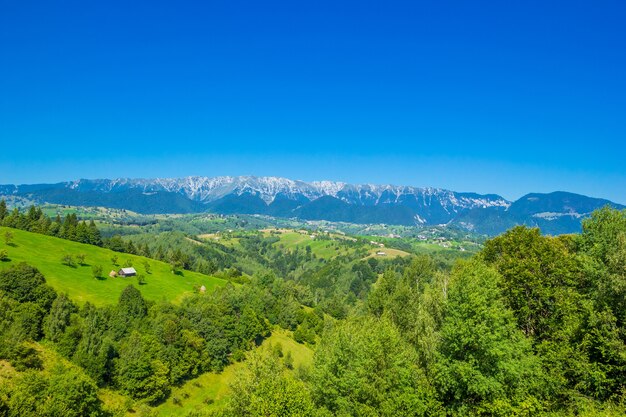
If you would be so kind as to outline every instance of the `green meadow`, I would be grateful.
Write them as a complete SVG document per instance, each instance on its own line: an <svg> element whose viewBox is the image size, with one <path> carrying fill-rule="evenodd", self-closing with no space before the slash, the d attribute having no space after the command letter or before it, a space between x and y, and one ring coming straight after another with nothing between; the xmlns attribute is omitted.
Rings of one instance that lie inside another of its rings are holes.
<svg viewBox="0 0 626 417"><path fill-rule="evenodd" d="M20 262L25 262L38 268L44 275L49 285L59 292L66 292L71 299L81 304L88 301L96 305L115 303L123 289L130 284L135 285L146 299L157 301L163 299L178 303L185 295L190 294L203 284L208 291L217 286L224 285L226 281L213 277L190 271L181 271L177 274L172 273L170 265L163 262L139 256L115 252L108 249L15 229L0 227L0 249L8 252L8 260L0 262L0 270L7 268ZM140 286L137 277L122 278L109 276L109 271L116 270L127 264L131 265L144 277L145 283ZM93 278L92 265L102 266L102 275L98 278ZM75 266L64 265L62 258L66 255L71 255L75 261ZM4 234L8 231L14 235L9 245L4 242ZM84 265L79 264L76 257L81 254L85 255ZM115 265L112 258L116 256L118 259ZM146 262L149 266L150 272L146 270Z"/></svg>
<svg viewBox="0 0 626 417"><path fill-rule="evenodd" d="M245 366L245 362L238 362L227 366L221 373L206 373L186 382L182 386L173 388L172 392L167 401L155 408L159 416L186 416L190 411L209 410L221 409L225 404L230 394L230 386L236 379L239 371ZM289 331L276 329L269 338L263 341L262 345L255 349L260 349L280 345L284 354L290 353L293 359L294 370L301 366L311 366L313 359L314 351L305 345L295 342L291 336Z"/></svg>

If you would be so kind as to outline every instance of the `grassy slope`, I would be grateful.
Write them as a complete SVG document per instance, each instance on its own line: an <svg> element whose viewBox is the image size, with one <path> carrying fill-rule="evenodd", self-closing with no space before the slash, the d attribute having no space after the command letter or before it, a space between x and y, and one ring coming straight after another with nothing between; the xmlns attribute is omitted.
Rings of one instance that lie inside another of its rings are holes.
<svg viewBox="0 0 626 417"><path fill-rule="evenodd" d="M133 283L142 293L146 299L155 300L164 299L175 302L180 301L184 295L192 292L194 287L204 285L208 290L226 282L220 279L189 271L183 271L181 275L171 274L170 266L166 263L138 256L114 252L107 249L14 229L0 227L0 237L9 229L13 234L14 238L11 246L7 246L2 239L0 248L8 251L10 262L0 262L0 270L23 261L38 268L46 278L47 282L59 292L66 292L75 302L82 303L88 301L96 305L101 305L117 302L120 293L128 284ZM109 271L119 269L129 259L139 273L145 276L146 285L137 285L137 280L133 278L108 278ZM64 254L77 255L81 253L86 255L85 265L73 268L62 264L61 259ZM102 265L104 278L98 279L92 278L91 265ZM151 274L145 273L144 260L150 264ZM118 256L118 266L113 265L111 258L114 254Z"/></svg>
<svg viewBox="0 0 626 417"><path fill-rule="evenodd" d="M401 250L390 248L375 248L370 250L370 254L364 259L370 258L387 259L391 259L397 257L401 257L410 256L411 254L407 252ZM386 254L383 256L377 255L377 252L383 252Z"/></svg>
<svg viewBox="0 0 626 417"><path fill-rule="evenodd" d="M274 244L275 247L282 247L286 250L293 250L297 248L303 251L310 245L313 254L319 258L329 259L339 255L344 255L353 252L354 249L342 245L341 239L337 238L336 240L314 239L308 234L302 233L289 229L279 229L277 235L275 230L273 235L279 237L280 241ZM264 233L265 237L271 235L267 229ZM339 251L335 248L339 245Z"/></svg>
<svg viewBox="0 0 626 417"><path fill-rule="evenodd" d="M181 387L174 388L168 400L156 408L159 416L186 415L190 410L211 409L217 409L223 407L230 391L229 386L236 378L238 370L244 366L243 361L226 367L222 373L207 373L189 381ZM294 361L294 368L303 365L311 365L313 357L313 351L306 346L295 342L287 331L281 330L275 330L269 338L264 341L262 346L281 344L284 355L290 351ZM174 398L180 399L180 405L174 404ZM214 401L207 406L207 400Z"/></svg>

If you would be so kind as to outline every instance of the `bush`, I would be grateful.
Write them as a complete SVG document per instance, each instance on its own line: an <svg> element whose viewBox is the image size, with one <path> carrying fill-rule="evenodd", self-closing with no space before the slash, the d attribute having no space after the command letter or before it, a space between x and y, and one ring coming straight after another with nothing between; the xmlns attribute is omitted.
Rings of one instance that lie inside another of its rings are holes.
<svg viewBox="0 0 626 417"><path fill-rule="evenodd" d="M67 254L63 256L61 260L63 264L68 266L71 267L75 267L76 265L73 256L69 254Z"/></svg>
<svg viewBox="0 0 626 417"><path fill-rule="evenodd" d="M93 265L92 268L92 273L93 277L97 279L97 278L101 277L103 271L103 267L100 265Z"/></svg>
<svg viewBox="0 0 626 417"><path fill-rule="evenodd" d="M20 343L11 349L8 359L12 366L18 371L22 372L31 369L42 369L43 363L37 350L25 343Z"/></svg>

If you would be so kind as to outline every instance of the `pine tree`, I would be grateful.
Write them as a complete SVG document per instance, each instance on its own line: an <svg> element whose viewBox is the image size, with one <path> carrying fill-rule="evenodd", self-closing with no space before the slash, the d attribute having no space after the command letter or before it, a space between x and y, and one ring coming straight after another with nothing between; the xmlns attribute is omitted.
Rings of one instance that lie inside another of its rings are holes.
<svg viewBox="0 0 626 417"><path fill-rule="evenodd" d="M98 246L102 246L102 241L101 234L94 221L92 219L89 223L88 230L88 239L90 244Z"/></svg>
<svg viewBox="0 0 626 417"><path fill-rule="evenodd" d="M0 199L0 224L8 214L8 210L7 207L6 202L3 198L1 201Z"/></svg>

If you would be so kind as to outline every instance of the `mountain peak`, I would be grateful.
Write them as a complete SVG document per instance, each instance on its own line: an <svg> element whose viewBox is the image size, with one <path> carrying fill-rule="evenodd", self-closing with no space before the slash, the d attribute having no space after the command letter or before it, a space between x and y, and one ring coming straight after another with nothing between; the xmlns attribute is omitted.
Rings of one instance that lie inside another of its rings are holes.
<svg viewBox="0 0 626 417"><path fill-rule="evenodd" d="M143 213L181 213L211 211L220 213L265 214L282 217L295 217L312 220L331 220L358 223L379 223L413 225L452 224L488 234L498 233L515 224L524 224L541 227L551 233L571 232L580 229L580 220L599 207L608 204L621 207L608 201L560 191L547 194L529 194L512 203L498 195L460 192L431 187L402 186L386 184L353 184L328 180L307 182L280 177L247 175L213 177L197 176L145 179L140 178L84 179L55 184L21 185L0 186L0 195L10 195L27 198L35 202L124 208Z"/></svg>

